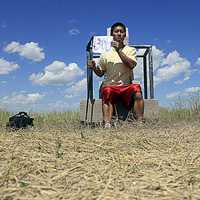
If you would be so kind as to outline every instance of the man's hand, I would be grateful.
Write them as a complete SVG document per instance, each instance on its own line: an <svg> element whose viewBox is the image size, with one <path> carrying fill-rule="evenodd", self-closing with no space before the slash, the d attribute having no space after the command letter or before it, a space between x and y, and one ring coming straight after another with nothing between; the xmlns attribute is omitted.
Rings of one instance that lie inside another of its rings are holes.
<svg viewBox="0 0 200 200"><path fill-rule="evenodd" d="M96 64L94 60L88 60L87 65L87 67L93 70L96 68Z"/></svg>
<svg viewBox="0 0 200 200"><path fill-rule="evenodd" d="M103 71L97 66L96 65L95 61L93 60L88 60L87 65L88 68L92 69L97 76L102 77L104 75L104 71Z"/></svg>
<svg viewBox="0 0 200 200"><path fill-rule="evenodd" d="M120 43L116 41L112 41L111 44L111 46L115 48L116 51L119 51L120 45Z"/></svg>
<svg viewBox="0 0 200 200"><path fill-rule="evenodd" d="M113 46L118 53L119 51L119 50L123 48L124 45L122 45L124 44L116 41L112 41L111 44L112 48Z"/></svg>

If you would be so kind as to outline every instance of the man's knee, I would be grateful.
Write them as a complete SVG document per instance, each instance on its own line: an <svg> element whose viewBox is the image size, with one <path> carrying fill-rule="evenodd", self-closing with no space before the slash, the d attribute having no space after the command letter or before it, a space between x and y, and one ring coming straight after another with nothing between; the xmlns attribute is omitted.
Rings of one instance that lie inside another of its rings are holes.
<svg viewBox="0 0 200 200"><path fill-rule="evenodd" d="M112 93L112 89L108 87L106 88L104 88L102 94L102 95L106 96L110 96Z"/></svg>
<svg viewBox="0 0 200 200"><path fill-rule="evenodd" d="M142 100L143 99L142 92L136 92L135 95L135 100Z"/></svg>

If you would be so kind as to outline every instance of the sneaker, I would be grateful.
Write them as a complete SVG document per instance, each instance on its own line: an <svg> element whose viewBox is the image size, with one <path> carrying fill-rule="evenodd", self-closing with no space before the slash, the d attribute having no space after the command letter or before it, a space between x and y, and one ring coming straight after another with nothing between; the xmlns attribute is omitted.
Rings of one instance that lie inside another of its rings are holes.
<svg viewBox="0 0 200 200"><path fill-rule="evenodd" d="M110 129L111 127L111 126L110 122L106 122L104 128L106 129Z"/></svg>

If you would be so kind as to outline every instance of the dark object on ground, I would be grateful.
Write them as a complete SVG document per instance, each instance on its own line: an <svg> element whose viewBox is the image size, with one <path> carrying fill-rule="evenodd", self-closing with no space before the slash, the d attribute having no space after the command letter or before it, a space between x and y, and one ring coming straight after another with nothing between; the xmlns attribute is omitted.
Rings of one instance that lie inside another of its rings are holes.
<svg viewBox="0 0 200 200"><path fill-rule="evenodd" d="M21 129L26 128L29 126L33 126L33 121L34 119L29 116L26 112L20 112L15 115L9 118L9 122L7 122L6 127L8 129L17 130L23 128Z"/></svg>

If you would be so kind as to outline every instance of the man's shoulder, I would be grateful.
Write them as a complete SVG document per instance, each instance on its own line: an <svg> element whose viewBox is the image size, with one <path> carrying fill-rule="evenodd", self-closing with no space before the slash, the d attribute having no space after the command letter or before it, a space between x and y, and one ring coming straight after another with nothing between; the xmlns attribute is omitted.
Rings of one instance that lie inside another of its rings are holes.
<svg viewBox="0 0 200 200"><path fill-rule="evenodd" d="M126 45L124 48L124 50L131 51L136 51L136 49L132 46Z"/></svg>

